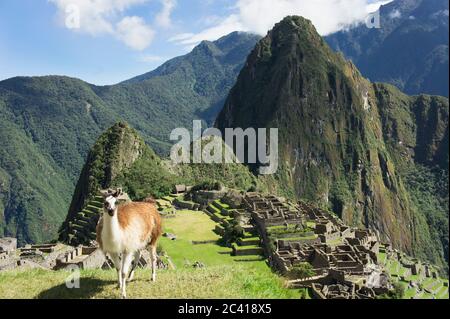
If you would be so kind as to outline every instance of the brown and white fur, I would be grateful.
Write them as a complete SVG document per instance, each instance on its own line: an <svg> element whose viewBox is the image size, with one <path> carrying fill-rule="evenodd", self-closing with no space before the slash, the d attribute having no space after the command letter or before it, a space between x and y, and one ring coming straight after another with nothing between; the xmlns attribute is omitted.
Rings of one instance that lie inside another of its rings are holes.
<svg viewBox="0 0 450 319"><path fill-rule="evenodd" d="M104 253L109 255L113 261L118 274L119 285L122 298L126 298L126 282L132 280L135 268L139 262L141 250L149 247L150 251L152 267L152 281L156 281L157 245L157 241L161 235L161 218L154 203L133 202L121 205L117 205L117 199L122 194L119 192L103 194L104 202L103 216L101 217L97 226L97 242Z"/></svg>

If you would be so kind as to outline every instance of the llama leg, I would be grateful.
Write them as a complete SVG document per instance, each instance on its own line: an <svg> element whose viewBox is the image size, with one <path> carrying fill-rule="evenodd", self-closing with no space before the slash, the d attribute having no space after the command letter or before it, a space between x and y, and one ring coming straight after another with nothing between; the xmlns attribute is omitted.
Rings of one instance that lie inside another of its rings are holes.
<svg viewBox="0 0 450 319"><path fill-rule="evenodd" d="M110 255L113 262L118 275L118 280L119 288L121 288L122 282L122 277L121 273L122 263L119 254L113 253L110 254Z"/></svg>
<svg viewBox="0 0 450 319"><path fill-rule="evenodd" d="M152 268L152 281L156 281L156 276L157 258L157 249L156 245L152 246L151 245L150 249Z"/></svg>
<svg viewBox="0 0 450 319"><path fill-rule="evenodd" d="M133 259L133 253L125 253L123 254L122 265L122 272L121 270L122 284L121 288L122 290L122 298L126 299L126 285L127 279L130 269Z"/></svg>
<svg viewBox="0 0 450 319"><path fill-rule="evenodd" d="M141 256L141 255L140 251L136 251L134 254L133 261L131 267L130 274L128 278L128 282L132 281L133 280L136 268L138 267Z"/></svg>

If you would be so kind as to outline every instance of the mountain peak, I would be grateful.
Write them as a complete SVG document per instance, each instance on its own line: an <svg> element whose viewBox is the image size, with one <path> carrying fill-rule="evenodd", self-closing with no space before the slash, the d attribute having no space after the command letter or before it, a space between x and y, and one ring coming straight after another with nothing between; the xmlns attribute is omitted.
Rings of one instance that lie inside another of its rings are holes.
<svg viewBox="0 0 450 319"><path fill-rule="evenodd" d="M350 224L361 225L376 230L382 239L388 239L396 247L410 252L414 250L422 255L430 247L416 243L425 238L416 239L417 229L409 228L413 221L422 217L416 207L410 204L409 194L403 186L408 180L401 168L407 163L415 166L411 152L424 153L418 146L423 142L413 140L416 135L408 130L421 125L412 109L430 110L421 123L428 123L432 118L431 114L440 114L435 118L442 118L441 123L429 127L439 127L429 136L436 136L437 144L432 149L443 149L447 139L445 129L448 125L448 100L424 99L424 105L416 98L410 98L396 90L383 90L384 86L375 86L363 78L355 66L330 49L317 32L310 21L301 17L289 16L278 23L257 45L249 57L216 122L216 126L222 131L228 128L278 128L279 139L278 144L280 166L274 178L286 189L291 190L299 198L316 202L332 210ZM405 145L407 140L411 140L409 149L391 151L391 145ZM392 132L390 126L397 127L398 123L414 123L400 128L401 132ZM438 250L442 248L439 243L433 247L434 261L439 261ZM436 152L430 151L430 158L435 158ZM428 228L424 223L416 227ZM394 136L402 136L396 141Z"/></svg>
<svg viewBox="0 0 450 319"><path fill-rule="evenodd" d="M274 27L268 34L269 36L274 37L292 40L291 38L285 38L286 35L297 35L299 40L313 40L321 42L321 38L312 22L304 17L298 16L287 16L282 20L274 26Z"/></svg>
<svg viewBox="0 0 450 319"><path fill-rule="evenodd" d="M83 168L75 190L69 210L68 218L71 218L78 213L87 202L93 198L98 190L110 187L112 182L118 175L123 170L130 167L143 153L145 148L148 148L139 134L125 122L118 122L101 135L91 149L88 155L87 160Z"/></svg>
<svg viewBox="0 0 450 319"><path fill-rule="evenodd" d="M243 59L254 46L261 37L252 33L240 32L233 32L222 37L215 41L202 41L188 54L170 60L154 70L139 76L123 82L124 83L133 83L145 81L160 76L168 75L177 71L182 64L192 64L197 62L200 54L200 60L205 61L220 58L226 61L222 61L222 62L234 64Z"/></svg>
<svg viewBox="0 0 450 319"><path fill-rule="evenodd" d="M276 29L281 26L286 25L291 25L295 27L315 29L315 28L311 21L301 16L293 15L289 15L291 16L287 16L275 25L274 29Z"/></svg>

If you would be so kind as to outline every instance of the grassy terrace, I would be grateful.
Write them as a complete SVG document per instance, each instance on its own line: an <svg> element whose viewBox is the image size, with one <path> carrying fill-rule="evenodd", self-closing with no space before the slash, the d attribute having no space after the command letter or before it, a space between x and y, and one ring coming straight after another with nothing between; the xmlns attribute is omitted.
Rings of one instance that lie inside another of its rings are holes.
<svg viewBox="0 0 450 319"><path fill-rule="evenodd" d="M219 200L215 200L214 203L215 206L218 207L223 208L221 209L229 210L230 208L231 207L227 204L223 203Z"/></svg>
<svg viewBox="0 0 450 319"><path fill-rule="evenodd" d="M208 206L208 213L211 214L213 219L217 222L223 224L227 224L233 220L233 217L223 214L222 209L228 211L229 207L228 205L224 204L217 200L216 200Z"/></svg>
<svg viewBox="0 0 450 319"><path fill-rule="evenodd" d="M396 260L390 260L385 253L382 252L378 254L378 259L392 278L395 279L405 287L405 299L417 298L420 299L448 299L449 297L448 287L444 287L444 283L449 281L440 278L436 279L432 278L426 278L422 279L417 275L411 275L407 276L407 269L401 265L401 263ZM421 290L413 287L409 287L409 281L415 282L421 286L424 290ZM404 276L406 276L405 281L399 279Z"/></svg>
<svg viewBox="0 0 450 319"><path fill-rule="evenodd" d="M269 276L259 269L251 269L241 265L232 265L228 264L199 270L184 268L175 270L159 271L156 283L149 282L150 270L138 271L135 280L129 284L127 289L129 298L149 299L166 298L178 299L211 298L267 299L278 298L298 298L300 292L284 288L274 273ZM81 272L80 289L67 289L64 283L70 272L61 271L56 272L41 270L20 272L9 272L0 274L0 298L23 298L30 299L34 298L53 299L80 299L119 298L119 292L117 285L115 271L90 270Z"/></svg>
<svg viewBox="0 0 450 319"><path fill-rule="evenodd" d="M192 241L216 241L219 237L213 231L216 225L209 216L201 212L187 211L179 211L176 218L164 219L164 231L176 234L178 238L175 242L165 238L161 239L160 246L167 252L175 266L176 270L164 270L158 271L157 283L150 283L150 272L146 270L138 270L134 281L128 285L128 298L236 298L240 299L299 298L299 291L285 288L283 279L273 273L264 261L256 257L251 262L247 256L234 257L229 254L231 250L213 243L203 244L193 244ZM115 271L89 270L81 272L80 289L66 289L65 280L70 273L63 271L56 271L34 270L32 271L13 271L0 273L0 298L119 298L119 292L117 288ZM203 269L195 269L187 265L197 261L204 263L207 267Z"/></svg>
<svg viewBox="0 0 450 319"><path fill-rule="evenodd" d="M283 226L275 226L267 227L267 233L270 238L275 239L280 239L288 241L311 240L317 238L317 236L312 229L307 229L300 231L295 229L295 225L288 225L288 227L281 225Z"/></svg>

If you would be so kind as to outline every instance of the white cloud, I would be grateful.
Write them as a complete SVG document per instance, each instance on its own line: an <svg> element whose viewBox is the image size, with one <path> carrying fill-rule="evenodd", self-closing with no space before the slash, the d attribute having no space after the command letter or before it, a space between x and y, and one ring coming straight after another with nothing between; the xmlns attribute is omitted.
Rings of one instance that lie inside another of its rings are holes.
<svg viewBox="0 0 450 319"><path fill-rule="evenodd" d="M166 28L170 27L172 23L171 18L172 11L173 11L176 6L176 0L160 0L162 4L163 7L159 14L156 17L156 24L162 27Z"/></svg>
<svg viewBox="0 0 450 319"><path fill-rule="evenodd" d="M143 18L135 16L126 16L125 11L134 6L146 3L148 0L48 0L57 6L59 17L66 27L74 31L85 33L95 36L100 35L109 34L115 37L134 50L143 50L149 46L154 36L154 32L150 26L145 23ZM77 15L77 22L76 27L68 23L72 15Z"/></svg>
<svg viewBox="0 0 450 319"><path fill-rule="evenodd" d="M238 15L230 15L230 16L221 21L218 25L208 28L203 31L196 34L188 33L178 35L171 38L170 41L179 43L188 47L192 47L204 40L212 41L217 39L224 35L228 34L235 31L246 31L245 27L240 21Z"/></svg>
<svg viewBox="0 0 450 319"><path fill-rule="evenodd" d="M148 47L152 41L155 33L150 27L146 25L144 20L142 18L135 16L123 18L116 26L116 36L128 46L133 49L141 51Z"/></svg>
<svg viewBox="0 0 450 319"><path fill-rule="evenodd" d="M377 10L380 5L391 2L387 0L318 0L279 0L275 1L271 0L237 0L232 13L228 16L224 17L215 25L189 37L176 41L183 45L194 45L203 40L214 40L233 31L242 31L253 32L264 36L276 23L288 15L299 15L312 20L317 29L320 34L325 35L342 29L351 24L363 21L369 13Z"/></svg>
<svg viewBox="0 0 450 319"><path fill-rule="evenodd" d="M393 11L389 13L389 18L393 19L398 18L402 17L401 16L401 12L397 9L393 10Z"/></svg>
<svg viewBox="0 0 450 319"><path fill-rule="evenodd" d="M48 0L57 6L59 15L62 21L65 22L69 13L67 9L73 7L78 9L80 23L78 31L88 33L92 35L96 35L114 32L114 26L112 20L126 10L135 5L142 4L149 0Z"/></svg>
<svg viewBox="0 0 450 319"><path fill-rule="evenodd" d="M372 12L376 12L380 7L381 5L385 5L393 1L394 0L374 0L370 2L372 3L367 4L367 12L372 13Z"/></svg>
<svg viewBox="0 0 450 319"><path fill-rule="evenodd" d="M196 35L193 33L181 33L183 34L178 34L174 36L169 39L170 42L177 42L185 40L190 38Z"/></svg>

